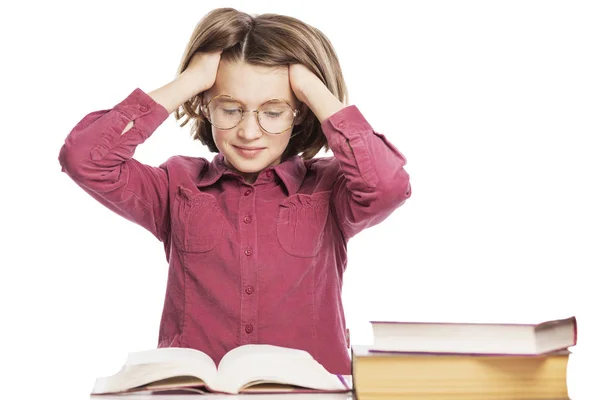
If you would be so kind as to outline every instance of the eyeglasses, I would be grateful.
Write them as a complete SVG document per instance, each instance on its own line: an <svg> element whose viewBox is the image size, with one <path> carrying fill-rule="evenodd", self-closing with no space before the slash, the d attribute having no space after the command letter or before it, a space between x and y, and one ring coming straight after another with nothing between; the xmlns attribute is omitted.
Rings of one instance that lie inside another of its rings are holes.
<svg viewBox="0 0 600 400"><path fill-rule="evenodd" d="M232 129L237 126L248 112L255 113L256 118L259 125L265 132L272 134L281 134L293 127L294 121L299 112L299 110L292 107L286 100L280 99L271 99L262 104L255 110L245 110L240 102L227 95L217 95L210 100L206 105L201 106L202 111L211 124L219 129L225 130Z"/></svg>

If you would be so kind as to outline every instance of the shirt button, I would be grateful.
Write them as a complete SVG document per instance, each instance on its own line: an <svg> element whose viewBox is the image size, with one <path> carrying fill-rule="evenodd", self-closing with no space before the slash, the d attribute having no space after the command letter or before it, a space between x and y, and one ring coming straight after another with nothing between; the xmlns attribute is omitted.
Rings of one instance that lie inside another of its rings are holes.
<svg viewBox="0 0 600 400"><path fill-rule="evenodd" d="M272 176L272 172L273 171L269 170L266 172L266 176L269 178L273 177Z"/></svg>
<svg viewBox="0 0 600 400"><path fill-rule="evenodd" d="M250 256L253 252L251 247L248 247L246 248L244 253L248 256Z"/></svg>
<svg viewBox="0 0 600 400"><path fill-rule="evenodd" d="M253 326L251 324L247 324L245 327L246 334L247 332L248 334L252 332L253 330Z"/></svg>
<svg viewBox="0 0 600 400"><path fill-rule="evenodd" d="M249 295L253 293L254 289L252 286L247 286L245 290L246 293L249 294Z"/></svg>
<svg viewBox="0 0 600 400"><path fill-rule="evenodd" d="M249 189L245 191L244 196L247 196L251 194L253 192L251 191L253 190Z"/></svg>
<svg viewBox="0 0 600 400"><path fill-rule="evenodd" d="M144 112L148 111L148 106L144 105L141 105L140 108L141 111Z"/></svg>
<svg viewBox="0 0 600 400"><path fill-rule="evenodd" d="M250 216L245 216L243 220L245 224L246 223L247 224L251 222L252 221L252 217Z"/></svg>
<svg viewBox="0 0 600 400"><path fill-rule="evenodd" d="M340 128L345 128L346 126L346 125L345 121L341 121L341 123L340 121L338 125L339 127Z"/></svg>

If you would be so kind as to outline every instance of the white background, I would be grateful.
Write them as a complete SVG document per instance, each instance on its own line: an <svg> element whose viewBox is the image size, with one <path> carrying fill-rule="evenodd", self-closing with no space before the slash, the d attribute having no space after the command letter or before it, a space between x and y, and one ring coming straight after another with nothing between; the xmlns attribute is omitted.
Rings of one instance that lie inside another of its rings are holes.
<svg viewBox="0 0 600 400"><path fill-rule="evenodd" d="M148 92L172 80L188 39L197 21L213 7L231 6L250 13L275 12L294 16L324 31L337 50L350 94L350 103L357 105L376 131L383 133L407 156L414 195L385 222L351 239L343 294L353 345L371 341L370 319L531 322L577 315L580 341L573 349L568 380L573 399L598 399L595 381L599 376L598 282L600 225L599 201L600 12L597 1L420 1L391 3L385 2L259 2L142 1L40 2L3 5L1 10L2 165L2 266L0 270L2 391L45 390L62 399L86 399L97 376L116 373L128 352L155 347L168 269L161 243L145 230L99 205L61 172L57 157L63 141L74 125L89 112L113 107L138 86ZM137 160L156 166L174 154L213 157L170 117L135 153Z"/></svg>

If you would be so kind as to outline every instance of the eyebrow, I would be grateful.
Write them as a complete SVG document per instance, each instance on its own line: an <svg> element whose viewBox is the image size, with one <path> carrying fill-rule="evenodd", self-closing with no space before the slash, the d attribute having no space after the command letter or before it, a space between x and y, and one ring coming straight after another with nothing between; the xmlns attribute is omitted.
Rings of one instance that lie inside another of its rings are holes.
<svg viewBox="0 0 600 400"><path fill-rule="evenodd" d="M263 104L271 100L284 100L288 102L292 107L293 105L293 101L284 97L272 97L270 98L259 103L259 104ZM225 93L220 95L225 95L238 102L245 106L247 106L247 103L235 97Z"/></svg>

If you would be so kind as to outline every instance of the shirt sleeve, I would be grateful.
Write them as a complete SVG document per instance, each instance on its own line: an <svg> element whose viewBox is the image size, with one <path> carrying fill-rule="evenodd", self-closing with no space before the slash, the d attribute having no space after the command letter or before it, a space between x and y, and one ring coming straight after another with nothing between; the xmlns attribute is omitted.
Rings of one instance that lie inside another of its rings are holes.
<svg viewBox="0 0 600 400"><path fill-rule="evenodd" d="M133 92L111 109L95 111L88 114L71 130L60 150L58 159L63 171L79 186L106 207L129 220L144 227L161 241L165 241L169 230L168 211L168 182L167 171L163 168L146 165L132 158L137 146L142 143L165 121L169 114L165 108L137 87ZM134 126L122 135L121 134L130 121L134 121Z"/></svg>
<svg viewBox="0 0 600 400"><path fill-rule="evenodd" d="M340 110L322 122L322 128L331 149L340 166L340 170L335 181L331 198L333 212L347 241L362 230L381 222L400 206L411 196L411 189L409 175L405 170L406 159L402 153L381 134L374 130L355 105L350 105Z"/></svg>

